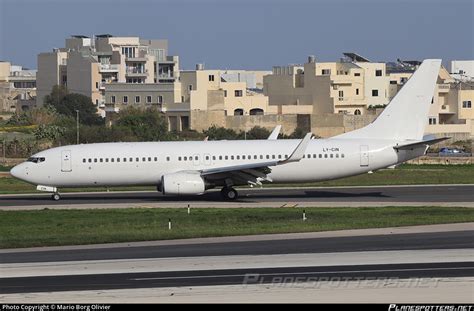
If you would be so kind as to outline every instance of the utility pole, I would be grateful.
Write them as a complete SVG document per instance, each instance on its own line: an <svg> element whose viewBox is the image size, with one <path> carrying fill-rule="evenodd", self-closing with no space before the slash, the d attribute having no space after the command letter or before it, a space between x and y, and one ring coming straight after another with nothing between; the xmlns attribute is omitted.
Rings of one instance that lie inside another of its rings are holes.
<svg viewBox="0 0 474 311"><path fill-rule="evenodd" d="M79 110L75 110L76 112L76 132L77 144L79 144Z"/></svg>

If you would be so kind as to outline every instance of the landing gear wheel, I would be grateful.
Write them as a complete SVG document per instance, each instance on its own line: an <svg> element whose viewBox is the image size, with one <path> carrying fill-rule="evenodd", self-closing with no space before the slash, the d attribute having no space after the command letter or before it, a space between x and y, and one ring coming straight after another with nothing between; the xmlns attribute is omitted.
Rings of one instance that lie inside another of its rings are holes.
<svg viewBox="0 0 474 311"><path fill-rule="evenodd" d="M225 199L229 200L233 200L237 199L238 195L238 192L233 188L229 188L225 187L221 190L221 194Z"/></svg>
<svg viewBox="0 0 474 311"><path fill-rule="evenodd" d="M60 194L59 193L55 193L51 195L51 199L55 201L59 201L61 198Z"/></svg>

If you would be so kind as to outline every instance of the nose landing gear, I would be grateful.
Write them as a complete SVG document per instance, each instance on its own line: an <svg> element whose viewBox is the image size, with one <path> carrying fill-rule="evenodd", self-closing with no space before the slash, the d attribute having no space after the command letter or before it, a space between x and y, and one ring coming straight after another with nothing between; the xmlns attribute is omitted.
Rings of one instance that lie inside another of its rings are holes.
<svg viewBox="0 0 474 311"><path fill-rule="evenodd" d="M51 195L51 199L54 201L58 201L62 198L61 197L59 193L54 193Z"/></svg>

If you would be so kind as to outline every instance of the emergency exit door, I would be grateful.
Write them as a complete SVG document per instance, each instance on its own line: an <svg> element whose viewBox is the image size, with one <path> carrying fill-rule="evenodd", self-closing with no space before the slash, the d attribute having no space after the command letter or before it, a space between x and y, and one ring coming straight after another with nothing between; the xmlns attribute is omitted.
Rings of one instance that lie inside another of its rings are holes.
<svg viewBox="0 0 474 311"><path fill-rule="evenodd" d="M70 150L66 150L61 152L61 171L64 172L70 172L72 171L72 167L71 152Z"/></svg>
<svg viewBox="0 0 474 311"><path fill-rule="evenodd" d="M369 166L369 149L368 145L361 145L360 148L360 165L361 167L365 167Z"/></svg>

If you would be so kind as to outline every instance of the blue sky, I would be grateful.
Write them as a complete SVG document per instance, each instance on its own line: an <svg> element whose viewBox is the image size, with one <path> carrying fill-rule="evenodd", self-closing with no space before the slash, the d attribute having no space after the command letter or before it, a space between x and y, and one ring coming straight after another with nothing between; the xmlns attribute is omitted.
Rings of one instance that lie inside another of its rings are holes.
<svg viewBox="0 0 474 311"><path fill-rule="evenodd" d="M119 36L138 36L150 39L168 39L171 54L180 56L182 69L192 69L196 63L205 63L206 68L269 69L273 66L305 62L308 55L315 55L318 61L333 61L339 59L343 52L356 52L374 61L390 61L400 59L443 58L444 62L454 59L474 59L474 0L468 0L352 0L323 0L319 1L287 0L219 0L156 0L0 0L0 59L31 68L36 68L36 54L64 46L64 39L73 34L89 35L107 33Z"/></svg>

